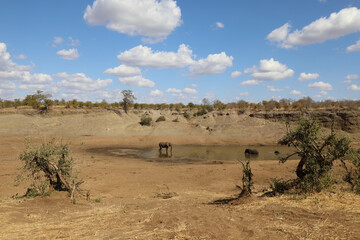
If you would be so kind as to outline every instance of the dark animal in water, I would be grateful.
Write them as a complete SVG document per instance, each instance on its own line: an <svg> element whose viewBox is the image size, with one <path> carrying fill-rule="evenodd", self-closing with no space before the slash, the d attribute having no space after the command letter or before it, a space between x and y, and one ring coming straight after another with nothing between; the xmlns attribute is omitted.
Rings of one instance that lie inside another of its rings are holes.
<svg viewBox="0 0 360 240"><path fill-rule="evenodd" d="M278 155L279 153L280 155L280 152L276 150L275 152L274 150L274 154Z"/></svg>
<svg viewBox="0 0 360 240"><path fill-rule="evenodd" d="M258 155L259 154L258 150L254 149L246 149L244 153L247 154Z"/></svg>
<svg viewBox="0 0 360 240"><path fill-rule="evenodd" d="M172 153L172 144L169 142L160 142L159 145L159 151L162 151L162 148L166 148L166 152L168 152L168 150L169 146Z"/></svg>

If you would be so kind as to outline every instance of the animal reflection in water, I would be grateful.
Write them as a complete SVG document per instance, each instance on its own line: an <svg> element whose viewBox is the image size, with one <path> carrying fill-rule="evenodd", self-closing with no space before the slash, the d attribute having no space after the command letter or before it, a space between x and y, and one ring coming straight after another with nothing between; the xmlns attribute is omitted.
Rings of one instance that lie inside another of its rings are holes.
<svg viewBox="0 0 360 240"><path fill-rule="evenodd" d="M245 153L245 157L248 158L257 157L259 153L258 150L254 149L246 149L244 153Z"/></svg>
<svg viewBox="0 0 360 240"><path fill-rule="evenodd" d="M169 142L160 142L159 145L159 157L162 158L172 157L172 144ZM162 153L162 149L165 148L166 148L166 154ZM168 150L170 147L170 155L168 151Z"/></svg>

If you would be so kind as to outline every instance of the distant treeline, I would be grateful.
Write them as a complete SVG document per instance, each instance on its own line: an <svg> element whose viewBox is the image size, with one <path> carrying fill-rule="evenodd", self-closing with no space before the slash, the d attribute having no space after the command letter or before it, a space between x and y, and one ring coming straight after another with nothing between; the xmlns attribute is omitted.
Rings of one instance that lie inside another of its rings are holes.
<svg viewBox="0 0 360 240"><path fill-rule="evenodd" d="M252 103L242 100L236 102L224 103L219 100L211 101L205 98L203 99L201 104L195 104L190 102L186 106L182 103L169 104L165 103L157 104L135 103L127 103L129 108L136 109L173 110L179 111L183 109L191 110L195 109L199 110L199 114L215 110L236 109L247 110L245 109L256 110L263 110L267 111L276 110L294 110L317 109L339 109L360 110L360 100L342 100L334 101L330 100L320 101L314 101L309 97L305 97L298 100L287 99L263 101L256 103ZM63 99L59 100L52 100L50 94L45 94L41 91L37 91L37 94L27 95L24 99L4 100L0 99L0 108L17 108L23 106L28 106L37 109L44 109L48 110L50 107L57 106L68 108L124 108L124 102L117 102L109 103L104 100L100 102L93 102L89 101L83 102L75 99L67 101Z"/></svg>

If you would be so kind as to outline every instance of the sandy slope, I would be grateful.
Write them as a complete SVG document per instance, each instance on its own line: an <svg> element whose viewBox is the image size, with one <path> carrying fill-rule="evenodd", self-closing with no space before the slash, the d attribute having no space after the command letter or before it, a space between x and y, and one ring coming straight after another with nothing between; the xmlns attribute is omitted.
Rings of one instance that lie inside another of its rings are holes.
<svg viewBox="0 0 360 240"><path fill-rule="evenodd" d="M88 152L92 148L128 146L139 147L156 145L160 140L171 141L176 144L206 144L274 144L282 134L283 125L252 118L232 112L228 115L199 117L189 121L171 112L162 112L168 121L156 123L150 127L142 127L138 123L143 113L124 115L120 116L112 112L101 111L87 114L58 115L50 117L28 116L17 114L0 115L0 239L53 239L57 238L74 239L360 239L360 197L352 194L340 192L317 194L301 200L301 196L290 196L271 198L255 198L240 205L212 205L213 201L236 195L240 192L235 186L241 183L241 167L234 163L214 164L193 164L158 162L149 162L144 160L110 155L103 152ZM81 169L80 176L85 180L84 188L90 189L93 200L99 198L102 202L80 200L73 206L64 193L55 193L49 197L26 200L14 200L9 197L16 193L24 193L24 186L14 187L13 180L20 162L17 157L23 148L25 136L32 136L37 143L55 136L72 142L73 155L77 163L76 168ZM252 165L255 178L255 195L260 196L269 186L270 178L275 177L289 178L294 176L295 160L280 166L276 160L254 161ZM156 111L151 111L150 115L155 120L161 113ZM177 118L180 122L171 122Z"/></svg>

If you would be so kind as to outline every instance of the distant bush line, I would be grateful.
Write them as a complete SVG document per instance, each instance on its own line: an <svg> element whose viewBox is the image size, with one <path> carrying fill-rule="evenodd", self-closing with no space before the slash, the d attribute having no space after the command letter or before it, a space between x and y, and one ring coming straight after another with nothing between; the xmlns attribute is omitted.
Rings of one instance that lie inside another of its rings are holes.
<svg viewBox="0 0 360 240"><path fill-rule="evenodd" d="M305 97L299 100L287 99L263 101L256 103L240 100L236 102L224 103L219 100L211 101L205 98L204 98L200 104L189 103L185 105L182 103L166 103L156 104L134 103L131 102L127 103L129 109L141 110L142 109L165 110L172 110L180 112L184 110L197 110L195 116L200 116L214 110L219 110L234 109L258 111L263 110L263 111L282 110L288 111L293 110L340 109L359 110L360 106L360 100L343 100L335 101L331 100L319 101L315 101L309 97ZM76 99L66 101L65 99L57 100L51 100L51 94L45 94L41 91L37 91L37 94L28 95L23 99L6 100L0 99L0 108L16 108L26 106L36 109L44 109L48 110L52 107L56 106L68 108L83 108L87 109L96 108L124 108L124 102L114 102L110 103L105 100L98 102L94 102L88 101L84 102Z"/></svg>

